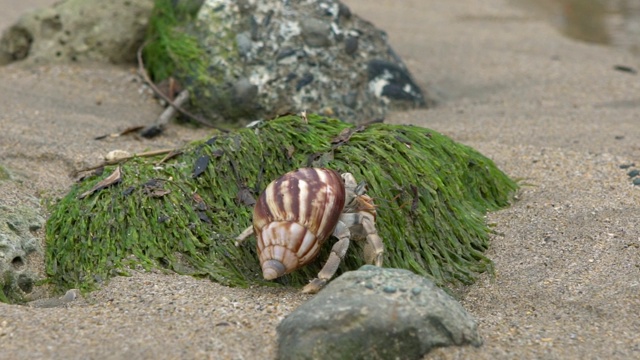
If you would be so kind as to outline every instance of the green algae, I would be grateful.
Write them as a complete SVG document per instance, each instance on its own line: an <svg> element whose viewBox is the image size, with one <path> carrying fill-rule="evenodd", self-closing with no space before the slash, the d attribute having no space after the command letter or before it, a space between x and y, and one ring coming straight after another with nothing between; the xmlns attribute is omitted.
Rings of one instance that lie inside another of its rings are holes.
<svg viewBox="0 0 640 360"><path fill-rule="evenodd" d="M185 7L173 5L171 0L156 0L153 11L150 18L146 36L146 45L143 50L146 68L154 81L158 82L180 73L191 72L206 74L205 52L199 45L197 39L186 32L185 28L192 22L196 11Z"/></svg>
<svg viewBox="0 0 640 360"><path fill-rule="evenodd" d="M143 50L144 64L152 79L156 82L172 77L178 81L182 87L190 91L190 106L193 111L207 115L210 120L218 125L237 127L239 119L254 118L255 104L237 99L234 95L233 86L225 81L229 76L228 69L235 68L231 65L241 60L236 47L235 33L229 29L216 32L213 43L207 43L206 39L196 36L196 29L219 24L222 20L210 13L206 20L197 19L198 6L188 6L189 2L178 3L175 7L171 0L156 0L145 39L146 45ZM211 65L210 60L214 55L224 58L226 63ZM241 77L241 73L235 73L234 77Z"/></svg>
<svg viewBox="0 0 640 360"><path fill-rule="evenodd" d="M386 247L384 266L402 268L433 278L441 285L471 284L478 274L492 269L492 262L482 253L488 248L490 231L484 220L485 213L508 205L518 185L483 155L432 130L413 126L377 124L357 128L341 121L311 115L306 120L296 116L287 116L262 123L258 126L192 143L183 149L182 155L156 166L158 159L136 158L120 165L123 181L81 199L77 197L113 172L115 166L107 167L104 173L74 186L68 194L54 206L46 228L46 270L51 282L62 291L71 288L91 289L109 277L127 274L133 267L169 269L180 273L206 277L225 285L236 286L284 284L299 287L315 276L327 258L331 240L313 263L274 282L262 280L253 237L241 248L234 247L234 237L251 224L252 209L246 198L256 198L270 181L295 168L308 166L327 167L342 172L351 172L358 181L366 181L369 194L378 206L377 227ZM361 242L353 242L339 271L358 269L363 263ZM201 175L193 176L196 162L203 166Z"/></svg>

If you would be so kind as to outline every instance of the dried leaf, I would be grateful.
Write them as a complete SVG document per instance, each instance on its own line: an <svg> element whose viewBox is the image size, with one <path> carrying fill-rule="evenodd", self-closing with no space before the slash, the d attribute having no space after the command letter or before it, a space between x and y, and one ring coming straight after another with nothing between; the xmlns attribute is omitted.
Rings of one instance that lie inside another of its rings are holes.
<svg viewBox="0 0 640 360"><path fill-rule="evenodd" d="M401 136L395 136L396 140L400 141L400 142L404 143L404 144L407 148L411 149L411 142L407 139Z"/></svg>
<svg viewBox="0 0 640 360"><path fill-rule="evenodd" d="M207 155L201 155L196 161L194 169L192 176L192 178L195 178L201 175L206 169L210 161L210 157Z"/></svg>
<svg viewBox="0 0 640 360"><path fill-rule="evenodd" d="M361 132L365 130L366 126L365 125L361 125L355 128L347 128L343 129L339 135L334 138L331 142L333 144L337 144L339 145L348 142L349 140L353 135L353 134Z"/></svg>
<svg viewBox="0 0 640 360"><path fill-rule="evenodd" d="M79 196L79 199L82 199L94 193L107 187L122 182L122 176L121 171L119 165L110 176L101 181L92 188Z"/></svg>
<svg viewBox="0 0 640 360"><path fill-rule="evenodd" d="M224 153L225 152L221 149L217 149L212 152L212 155L217 158L222 156Z"/></svg>
<svg viewBox="0 0 640 360"><path fill-rule="evenodd" d="M355 130L351 128L344 128L340 133L340 134L333 139L331 141L332 144L342 143L347 142Z"/></svg>
<svg viewBox="0 0 640 360"><path fill-rule="evenodd" d="M208 140L207 140L205 144L209 145L213 145L216 141L218 137L219 136L213 136L213 137Z"/></svg>
<svg viewBox="0 0 640 360"><path fill-rule="evenodd" d="M104 166L103 166L96 168L94 171L90 172L86 172L75 181L78 183L80 183L89 178L91 178L95 176L100 176L103 174L104 170Z"/></svg>
<svg viewBox="0 0 640 360"><path fill-rule="evenodd" d="M412 183L411 187L412 195L413 196L411 210L412 213L416 212L419 202L419 197L418 188L414 185Z"/></svg>
<svg viewBox="0 0 640 360"><path fill-rule="evenodd" d="M204 211L198 211L197 213L199 218L201 221L206 223L211 224L212 222L209 217L208 217Z"/></svg>
<svg viewBox="0 0 640 360"><path fill-rule="evenodd" d="M148 181L142 186L142 190L147 196L152 197L159 198L157 197L162 197L172 192L164 188L164 181L156 179L152 179Z"/></svg>
<svg viewBox="0 0 640 360"><path fill-rule="evenodd" d="M256 202L255 198L249 189L245 188L242 188L238 193L236 199L242 204L248 206L253 206L257 203Z"/></svg>
<svg viewBox="0 0 640 360"><path fill-rule="evenodd" d="M170 193L171 192L170 190L162 189L154 189L148 192L147 191L147 195L154 198L159 198Z"/></svg>
<svg viewBox="0 0 640 360"><path fill-rule="evenodd" d="M327 167L328 164L332 161L333 161L334 157L333 151L329 151L331 152L324 152L312 154L312 155L308 157L307 162L307 166L322 168Z"/></svg>
<svg viewBox="0 0 640 360"><path fill-rule="evenodd" d="M195 192L192 196L193 201L196 203L195 209L202 211L206 211L208 208L208 207L200 195L196 193Z"/></svg>
<svg viewBox="0 0 640 360"><path fill-rule="evenodd" d="M164 182L160 180L156 179L152 179L143 185L143 191L146 195L151 197L158 198L168 194L172 191L164 189Z"/></svg>
<svg viewBox="0 0 640 360"><path fill-rule="evenodd" d="M286 146L286 150L287 158L288 159L290 160L295 152L295 147L292 145L288 146Z"/></svg>

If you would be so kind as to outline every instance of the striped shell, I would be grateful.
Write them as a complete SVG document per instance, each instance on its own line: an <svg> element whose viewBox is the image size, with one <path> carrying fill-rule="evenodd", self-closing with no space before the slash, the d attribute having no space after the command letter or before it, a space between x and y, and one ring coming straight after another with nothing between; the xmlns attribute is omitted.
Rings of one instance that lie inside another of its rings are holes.
<svg viewBox="0 0 640 360"><path fill-rule="evenodd" d="M345 188L341 176L331 169L303 168L288 173L269 184L258 200L254 210L253 225L257 240L259 258L265 279L270 280L291 272L312 261L317 255L323 242L332 234L344 207L345 199Z"/></svg>

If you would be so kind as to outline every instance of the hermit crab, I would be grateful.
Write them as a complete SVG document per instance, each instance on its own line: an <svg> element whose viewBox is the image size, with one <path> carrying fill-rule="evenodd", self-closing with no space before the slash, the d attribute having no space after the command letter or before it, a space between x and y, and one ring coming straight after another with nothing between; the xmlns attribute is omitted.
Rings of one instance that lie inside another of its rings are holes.
<svg viewBox="0 0 640 360"><path fill-rule="evenodd" d="M252 234L256 233L257 243L257 251L265 280L271 280L291 272L311 262L317 255L322 245L332 235L339 239L333 246L328 259L316 277L302 289L303 293L316 293L328 282L335 273L348 248L351 236L366 239L364 248L365 262L381 267L383 261L384 245L375 228L376 210L372 198L365 194L364 183L358 184L351 173L338 174L335 170L320 168L302 168L290 172L270 183L260 196L255 206L253 216L253 224L237 237L236 247Z"/></svg>

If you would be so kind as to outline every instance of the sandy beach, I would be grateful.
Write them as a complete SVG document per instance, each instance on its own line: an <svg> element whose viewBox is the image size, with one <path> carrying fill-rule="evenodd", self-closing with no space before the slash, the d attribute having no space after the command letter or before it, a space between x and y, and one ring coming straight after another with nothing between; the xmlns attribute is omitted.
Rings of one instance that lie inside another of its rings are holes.
<svg viewBox="0 0 640 360"><path fill-rule="evenodd" d="M621 49L584 43L565 38L538 13L526 11L505 0L417 1L347 0L351 10L388 32L390 43L412 71L416 81L439 101L434 109L389 114L386 122L430 127L476 149L493 160L502 170L523 184L512 207L486 216L497 232L487 255L495 262L496 276L482 275L480 281L464 290L460 302L477 320L485 344L479 348L443 348L429 353L427 359L640 359L640 210L640 186L634 186L622 165L634 163L640 168L640 76L615 70L616 64L640 68L640 59ZM107 286L61 308L35 308L0 304L0 359L201 359L265 359L275 357L276 324L308 298L292 288L228 288L206 280L155 272L112 279ZM164 135L152 140L124 137L95 141L93 137L151 123L162 110L135 74L135 66L116 66L101 64L28 66L18 63L0 68L0 160L19 180L0 184L0 201L10 205L28 203L30 198L54 199L63 196L74 180L70 175L74 170L99 163L105 154L115 148L135 152L179 146L207 135L207 130L172 124ZM0 1L4 16L0 17L0 30L8 27L28 8L50 4L53 0Z"/></svg>

